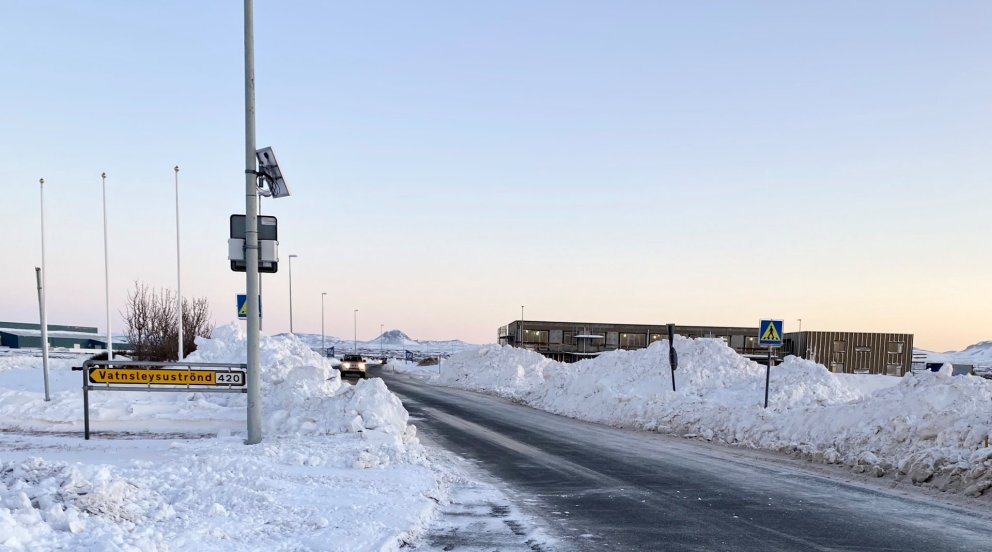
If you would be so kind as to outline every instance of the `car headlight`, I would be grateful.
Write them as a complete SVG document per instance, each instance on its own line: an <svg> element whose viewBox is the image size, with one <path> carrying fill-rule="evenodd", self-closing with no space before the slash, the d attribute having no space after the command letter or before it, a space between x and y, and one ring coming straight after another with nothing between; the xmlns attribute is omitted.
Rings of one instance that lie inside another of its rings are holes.
<svg viewBox="0 0 992 552"><path fill-rule="evenodd" d="M345 368L350 368L350 363L346 362L345 362L341 365Z"/></svg>
<svg viewBox="0 0 992 552"><path fill-rule="evenodd" d="M359 368L363 370L364 370L366 366L365 363L360 363L356 366Z"/></svg>

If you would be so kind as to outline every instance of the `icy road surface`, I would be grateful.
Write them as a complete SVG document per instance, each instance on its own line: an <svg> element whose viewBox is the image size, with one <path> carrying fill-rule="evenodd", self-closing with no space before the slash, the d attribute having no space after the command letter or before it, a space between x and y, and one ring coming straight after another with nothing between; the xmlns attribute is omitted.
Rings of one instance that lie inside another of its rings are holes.
<svg viewBox="0 0 992 552"><path fill-rule="evenodd" d="M840 550L961 551L988 550L992 539L992 515L980 502L973 507L949 505L914 491L888 490L879 485L847 481L818 468L778 456L712 446L652 433L620 430L550 414L474 392L419 384L406 376L380 374L403 402L423 436L472 461L505 483L518 496L532 498L520 506L544 518L562 550L724 550L749 551Z"/></svg>

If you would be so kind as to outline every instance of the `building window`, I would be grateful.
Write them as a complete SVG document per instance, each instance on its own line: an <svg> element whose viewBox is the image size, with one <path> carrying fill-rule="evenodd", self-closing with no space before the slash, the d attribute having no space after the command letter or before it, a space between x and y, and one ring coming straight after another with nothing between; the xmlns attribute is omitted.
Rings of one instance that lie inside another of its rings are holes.
<svg viewBox="0 0 992 552"><path fill-rule="evenodd" d="M667 338L667 336L662 334L651 334L650 340L652 343L656 341L662 340Z"/></svg>
<svg viewBox="0 0 992 552"><path fill-rule="evenodd" d="M902 363L888 363L886 366L886 375L902 376Z"/></svg>
<svg viewBox="0 0 992 552"><path fill-rule="evenodd" d="M551 330L549 336L549 342L552 344L561 344L563 339L563 334L562 330Z"/></svg>
<svg viewBox="0 0 992 552"><path fill-rule="evenodd" d="M535 344L548 344L549 332L546 330L524 330L522 338L524 343Z"/></svg>
<svg viewBox="0 0 992 552"><path fill-rule="evenodd" d="M645 334L635 333L625 333L620 335L620 344L621 348L642 348L646 346L645 338L646 338Z"/></svg>
<svg viewBox="0 0 992 552"><path fill-rule="evenodd" d="M894 342L890 341L888 344L888 352L891 353L900 354L904 352L904 342Z"/></svg>
<svg viewBox="0 0 992 552"><path fill-rule="evenodd" d="M831 371L837 373L844 373L845 371L845 367L843 363L842 363L835 362L831 363Z"/></svg>
<svg viewBox="0 0 992 552"><path fill-rule="evenodd" d="M846 341L839 340L835 340L833 343L833 352L846 352Z"/></svg>
<svg viewBox="0 0 992 552"><path fill-rule="evenodd" d="M571 345L575 345L576 341L574 337L574 332L564 332L563 335L563 339L565 344Z"/></svg>
<svg viewBox="0 0 992 552"><path fill-rule="evenodd" d="M619 341L619 332L607 332L606 337L606 344L612 346L617 346Z"/></svg>
<svg viewBox="0 0 992 552"><path fill-rule="evenodd" d="M731 347L739 350L744 348L745 336L741 335L732 335L730 342Z"/></svg>

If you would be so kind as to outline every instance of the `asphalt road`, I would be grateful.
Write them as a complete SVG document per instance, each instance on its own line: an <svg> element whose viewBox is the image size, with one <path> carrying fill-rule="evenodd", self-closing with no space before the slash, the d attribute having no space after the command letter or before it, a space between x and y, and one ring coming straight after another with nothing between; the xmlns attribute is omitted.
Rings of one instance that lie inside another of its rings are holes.
<svg viewBox="0 0 992 552"><path fill-rule="evenodd" d="M419 431L430 440L472 461L508 486L516 495L530 497L529 505L559 537L561 550L822 551L967 551L992 550L992 517L988 509L949 505L928 496L848 481L797 461L643 432L621 430L561 417L477 393L422 384L404 376L384 374L374 370L403 401Z"/></svg>

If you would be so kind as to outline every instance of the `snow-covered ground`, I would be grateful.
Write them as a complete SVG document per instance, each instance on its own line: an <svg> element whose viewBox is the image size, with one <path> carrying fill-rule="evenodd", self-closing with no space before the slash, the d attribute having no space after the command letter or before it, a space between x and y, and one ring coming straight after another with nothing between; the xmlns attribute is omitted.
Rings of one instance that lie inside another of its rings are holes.
<svg viewBox="0 0 992 552"><path fill-rule="evenodd" d="M293 336L262 337L261 348L263 399L263 443L244 446L246 397L241 394L90 392L93 439L83 441L82 373L69 371L81 358L51 360L52 401L44 402L40 357L6 356L0 359L0 550L396 550L422 533L446 501L446 471L431 461L399 400L376 378L343 385L336 369ZM188 360L207 362L244 362L244 336L235 325L218 328L212 340L198 340L198 349Z"/></svg>
<svg viewBox="0 0 992 552"><path fill-rule="evenodd" d="M768 409L763 409L765 368L736 354L720 340L676 338L679 366L675 376L677 391L672 391L667 341L658 342L643 350L613 352L572 364L558 363L531 351L496 345L485 346L453 355L440 368L391 363L388 370L411 373L429 382L493 394L551 412L620 427L637 428L721 442L737 446L782 451L819 462L846 465L858 472L907 480L938 489L979 496L992 486L992 448L987 445L992 426L992 381L970 376L951 377L949 366L936 373L909 374L904 377L838 375L813 362L791 357L772 369Z"/></svg>

